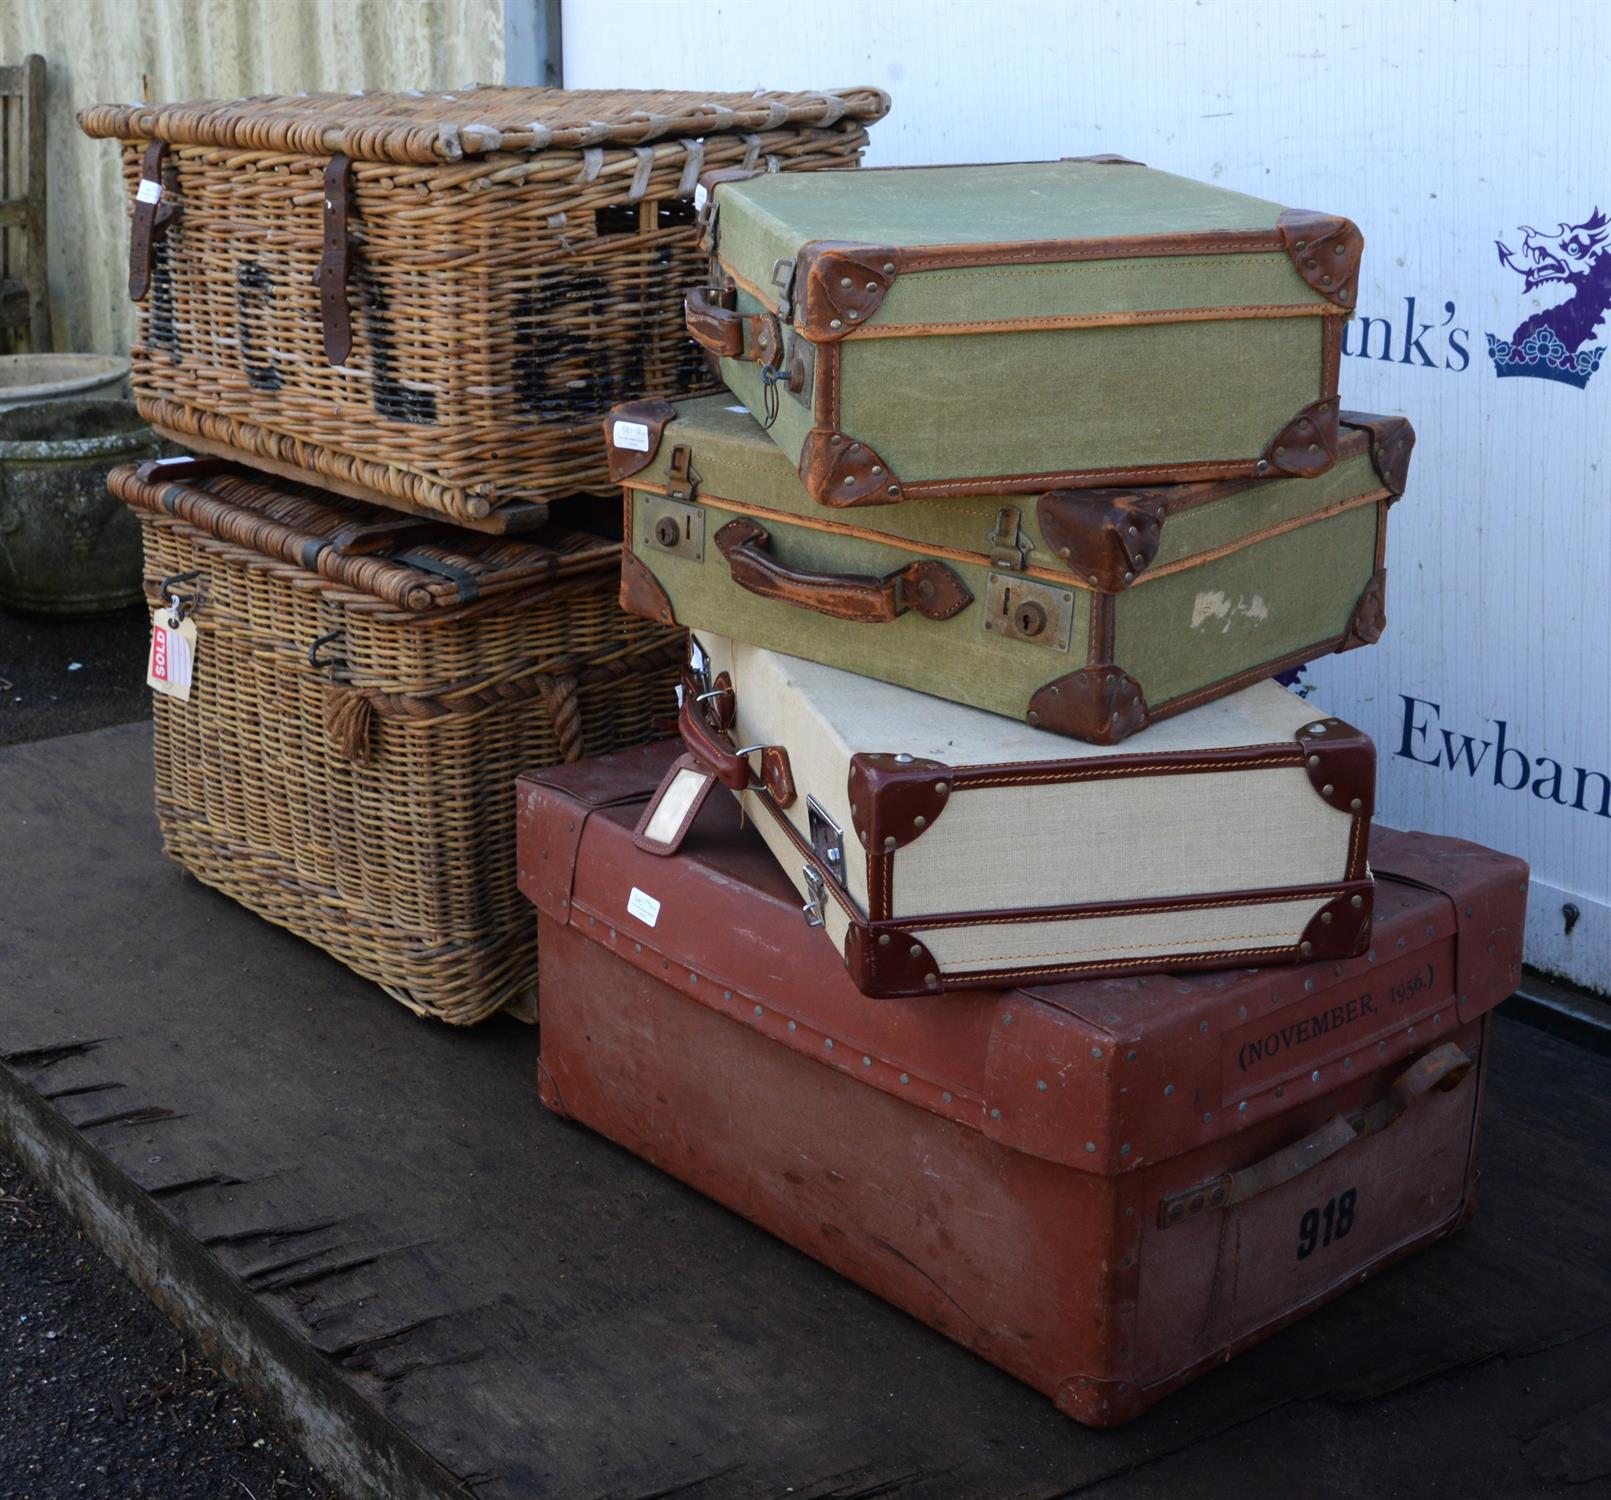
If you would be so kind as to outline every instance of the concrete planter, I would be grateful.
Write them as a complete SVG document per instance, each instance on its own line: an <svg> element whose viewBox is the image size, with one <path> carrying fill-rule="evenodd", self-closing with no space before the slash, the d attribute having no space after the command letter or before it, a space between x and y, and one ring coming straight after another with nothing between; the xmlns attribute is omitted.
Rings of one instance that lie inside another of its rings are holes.
<svg viewBox="0 0 1611 1500"><path fill-rule="evenodd" d="M0 411L43 402L73 398L110 400L122 397L130 366L128 357L90 354L45 353L0 356Z"/></svg>
<svg viewBox="0 0 1611 1500"><path fill-rule="evenodd" d="M79 615L104 613L137 602L142 596L139 526L132 513L106 492L105 475L117 463L157 455L159 440L141 420L131 402L77 397L0 410L0 605L30 614Z"/></svg>

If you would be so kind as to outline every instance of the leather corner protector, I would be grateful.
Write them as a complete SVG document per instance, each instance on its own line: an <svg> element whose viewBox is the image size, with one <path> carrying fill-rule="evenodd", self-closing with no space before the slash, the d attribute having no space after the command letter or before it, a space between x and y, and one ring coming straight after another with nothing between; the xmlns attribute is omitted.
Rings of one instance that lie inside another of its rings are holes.
<svg viewBox="0 0 1611 1500"><path fill-rule="evenodd" d="M1118 743L1145 728L1151 719L1141 684L1115 665L1087 667L1046 684L1030 698L1025 717L1031 725L1092 743L1107 745Z"/></svg>
<svg viewBox="0 0 1611 1500"><path fill-rule="evenodd" d="M1279 215L1278 228L1286 252L1299 275L1316 293L1352 313L1357 297L1357 277L1363 249L1363 237L1357 226L1345 217L1287 208Z"/></svg>
<svg viewBox="0 0 1611 1500"><path fill-rule="evenodd" d="M794 327L799 334L814 342L834 342L854 332L877 312L899 268L898 252L891 248L855 243L819 241L806 244L798 253L794 283Z"/></svg>
<svg viewBox="0 0 1611 1500"><path fill-rule="evenodd" d="M943 988L938 966L926 946L911 934L896 929L852 922L846 936L844 953L847 969L853 981L863 994L873 998L896 998L939 994Z"/></svg>
<svg viewBox="0 0 1611 1500"><path fill-rule="evenodd" d="M934 760L858 751L851 759L847 782L853 829L864 848L875 854L888 854L913 842L941 816L950 796L955 775L949 766Z"/></svg>
<svg viewBox="0 0 1611 1500"><path fill-rule="evenodd" d="M1115 1427L1131 1420L1145 1410L1149 1403L1135 1382L1093 1377L1069 1377L1061 1382L1054 1398L1056 1408L1085 1426L1096 1428Z"/></svg>
<svg viewBox="0 0 1611 1500"><path fill-rule="evenodd" d="M1359 596L1349 620L1343 640L1337 650L1342 651L1377 643L1386 628L1385 596L1387 570L1383 568L1374 572Z"/></svg>
<svg viewBox="0 0 1611 1500"><path fill-rule="evenodd" d="M779 745L766 745L762 751L760 773L762 781L775 804L782 809L790 807L798 799L787 750Z"/></svg>
<svg viewBox="0 0 1611 1500"><path fill-rule="evenodd" d="M1367 820L1373 816L1376 773L1376 750L1369 736L1344 721L1331 716L1311 721L1297 731L1296 738L1303 753L1305 771L1316 791L1327 804L1339 811Z"/></svg>
<svg viewBox="0 0 1611 1500"><path fill-rule="evenodd" d="M620 607L629 613L669 626L677 623L670 599L654 574L644 562L628 549L623 546L621 566Z"/></svg>
<svg viewBox="0 0 1611 1500"><path fill-rule="evenodd" d="M1367 432L1372 463L1383 485L1395 498L1403 495L1406 487L1408 467L1417 437L1410 421L1402 416L1382 416L1346 411L1340 414L1341 425Z"/></svg>
<svg viewBox="0 0 1611 1500"><path fill-rule="evenodd" d="M1334 961L1356 957L1368 947L1373 917L1374 885L1366 886L1332 898L1311 919L1301 935L1296 956L1300 962Z"/></svg>
<svg viewBox="0 0 1611 1500"><path fill-rule="evenodd" d="M677 416L675 406L661 398L646 398L623 403L611 408L604 421L604 429L610 478L618 484L644 469L652 462L658 450L665 427ZM617 423L635 424L647 429L646 447L626 446L617 441Z"/></svg>
<svg viewBox="0 0 1611 1500"><path fill-rule="evenodd" d="M1312 478L1326 472L1336 461L1339 438L1338 404L1335 398L1323 398L1301 409L1295 417L1272 438L1256 466L1259 477L1278 475Z"/></svg>
<svg viewBox="0 0 1611 1500"><path fill-rule="evenodd" d="M1165 492L1158 490L1095 489L1072 491L1059 490L1044 493L1037 499L1037 519L1045 545L1079 577L1103 593L1117 593L1128 587L1155 559L1161 542L1162 525L1167 511Z"/></svg>
<svg viewBox="0 0 1611 1500"><path fill-rule="evenodd" d="M809 432L802 447L799 474L808 491L818 503L836 508L894 503L902 498L902 485L873 449L845 434L816 428Z"/></svg>

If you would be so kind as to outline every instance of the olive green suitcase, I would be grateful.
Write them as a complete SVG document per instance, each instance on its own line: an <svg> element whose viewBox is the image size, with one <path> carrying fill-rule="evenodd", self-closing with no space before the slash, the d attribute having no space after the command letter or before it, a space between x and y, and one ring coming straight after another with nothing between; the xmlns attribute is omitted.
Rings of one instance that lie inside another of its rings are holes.
<svg viewBox="0 0 1611 1500"><path fill-rule="evenodd" d="M1384 627L1384 559L1387 508L1403 490L1414 434L1404 418L1344 414L1336 466L1319 478L1222 481L1149 488L1048 491L1036 497L975 496L848 513L825 512L810 499L788 460L744 409L719 394L672 404L650 399L617 406L605 422L612 475L625 486L622 604L648 618L710 631L1012 717L1089 742L1115 743L1149 724L1325 653L1375 641Z"/></svg>
<svg viewBox="0 0 1611 1500"><path fill-rule="evenodd" d="M727 385L767 426L818 503L843 506L1077 486L1322 473L1335 459L1341 325L1354 308L1362 236L1348 219L1299 211L1110 157L1043 162L779 175L721 171L706 178L713 281L687 295L688 329L715 356Z"/></svg>

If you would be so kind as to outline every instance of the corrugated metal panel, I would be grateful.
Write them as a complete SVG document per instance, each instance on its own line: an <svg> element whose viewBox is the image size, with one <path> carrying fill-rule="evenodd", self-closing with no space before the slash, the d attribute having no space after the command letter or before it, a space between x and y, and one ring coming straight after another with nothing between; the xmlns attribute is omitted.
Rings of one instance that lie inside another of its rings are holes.
<svg viewBox="0 0 1611 1500"><path fill-rule="evenodd" d="M873 130L869 164L1007 160L1112 152L1253 194L1355 217L1367 240L1356 317L1344 342L1343 405L1411 415L1420 435L1406 500L1392 515L1388 630L1380 646L1316 664L1317 698L1378 739L1380 816L1388 823L1469 837L1528 857L1534 869L1526 952L1537 965L1611 990L1611 706L1606 659L1611 633L1611 524L1606 455L1611 442L1611 366L1583 373L1611 344L1603 227L1587 223L1611 198L1600 126L1611 13L1605 5L1511 3L1294 5L1281 0L1139 0L1073 5L1060 0L815 0L803 19L779 26L777 8L718 0L582 0L565 7L565 75L578 89L651 81L662 87L881 85L893 95L892 115ZM1571 299L1577 305L1559 326L1580 358L1575 380L1543 362L1498 370L1487 346ZM1495 252L1500 239L1526 264L1525 226L1575 259L1574 282L1531 285Z"/></svg>
<svg viewBox="0 0 1611 1500"><path fill-rule="evenodd" d="M504 68L503 0L207 0L9 0L0 7L0 60L11 61L36 51L48 61L49 224L54 335L59 349L125 351L134 325L126 294L127 209L114 143L86 139L73 118L84 105L109 101L165 101L318 90L458 87L470 81L501 82Z"/></svg>

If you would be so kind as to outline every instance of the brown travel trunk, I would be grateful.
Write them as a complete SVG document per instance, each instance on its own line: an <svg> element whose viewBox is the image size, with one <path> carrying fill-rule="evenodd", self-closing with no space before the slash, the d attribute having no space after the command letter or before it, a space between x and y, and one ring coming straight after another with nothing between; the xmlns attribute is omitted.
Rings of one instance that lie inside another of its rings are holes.
<svg viewBox="0 0 1611 1500"><path fill-rule="evenodd" d="M869 1003L799 917L798 897L727 799L707 800L675 866L636 847L631 834L642 804L678 750L671 743L525 776L519 790L521 885L541 913L542 1097L551 1109L592 1126L1041 1390L1075 1420L1102 1427L1129 1420L1163 1395L1471 1217L1490 1012L1518 978L1528 870L1522 861L1458 840L1380 830L1372 838L1378 887L1374 947L1358 959L1286 969L1136 977Z"/></svg>

